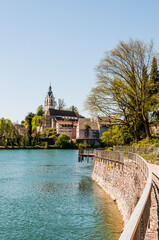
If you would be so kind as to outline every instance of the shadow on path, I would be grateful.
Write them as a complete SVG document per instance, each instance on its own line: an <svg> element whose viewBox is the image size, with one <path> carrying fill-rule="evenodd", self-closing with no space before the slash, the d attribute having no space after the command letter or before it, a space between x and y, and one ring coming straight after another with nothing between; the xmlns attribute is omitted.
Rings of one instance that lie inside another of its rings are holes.
<svg viewBox="0 0 159 240"><path fill-rule="evenodd" d="M159 198L158 200L159 188L157 184L156 184L154 180L153 179L153 183L152 186L154 190L156 202L157 204L157 210L158 224L157 233L158 231L158 240L159 240ZM153 173L152 174L159 180L158 176Z"/></svg>

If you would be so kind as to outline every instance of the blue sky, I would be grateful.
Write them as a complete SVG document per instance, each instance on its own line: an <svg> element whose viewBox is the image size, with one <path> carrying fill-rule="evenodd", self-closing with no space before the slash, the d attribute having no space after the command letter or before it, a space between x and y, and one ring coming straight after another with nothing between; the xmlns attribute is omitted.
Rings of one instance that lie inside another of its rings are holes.
<svg viewBox="0 0 159 240"><path fill-rule="evenodd" d="M158 11L159 7L159 0L150 1L144 0L80 0L0 0L0 117L10 118L13 121L20 121L24 119L28 112L35 112L38 106L44 103L44 99L50 83L52 83L53 92L56 99L60 98L64 99L68 107L74 104L78 109L82 115L89 116L83 109L84 102L91 89L95 84L96 76L95 67L103 56L105 51L109 51L117 45L120 40L127 41L131 38L143 40L146 43L153 39L157 53L159 50L159 35L158 31L159 17Z"/></svg>

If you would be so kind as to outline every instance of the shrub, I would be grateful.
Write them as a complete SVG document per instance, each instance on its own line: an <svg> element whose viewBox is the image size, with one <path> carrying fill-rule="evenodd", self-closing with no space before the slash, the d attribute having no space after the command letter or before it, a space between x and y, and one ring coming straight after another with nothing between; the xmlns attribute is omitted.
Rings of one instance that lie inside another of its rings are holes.
<svg viewBox="0 0 159 240"><path fill-rule="evenodd" d="M70 137L67 135L63 133L64 134L61 134L58 138L58 139L55 143L55 145L56 147L61 149L65 148L69 148L70 146L70 142L69 144Z"/></svg>

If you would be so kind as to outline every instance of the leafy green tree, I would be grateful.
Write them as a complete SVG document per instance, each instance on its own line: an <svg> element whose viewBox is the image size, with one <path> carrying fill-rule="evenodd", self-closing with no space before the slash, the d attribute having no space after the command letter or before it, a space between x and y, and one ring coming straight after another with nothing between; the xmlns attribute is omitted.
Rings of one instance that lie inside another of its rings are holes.
<svg viewBox="0 0 159 240"><path fill-rule="evenodd" d="M27 136L23 135L24 136L21 136L19 143L19 144L22 148L26 148L24 147L29 145L29 142Z"/></svg>
<svg viewBox="0 0 159 240"><path fill-rule="evenodd" d="M8 119L1 118L0 121L0 137L7 136L8 133L12 123L10 123L12 122Z"/></svg>
<svg viewBox="0 0 159 240"><path fill-rule="evenodd" d="M150 78L151 87L149 91L151 98L151 121L157 123L159 120L159 74L157 62L157 60L154 56L152 63L151 69Z"/></svg>
<svg viewBox="0 0 159 240"><path fill-rule="evenodd" d="M133 139L133 135L129 128L125 125L115 125L111 127L107 131L103 133L101 139L103 143L107 146L113 147L111 146L115 145L126 145L130 143Z"/></svg>
<svg viewBox="0 0 159 240"><path fill-rule="evenodd" d="M155 56L152 61L151 71L150 76L150 80L151 86L150 91L149 89L151 95L158 93L159 93L159 73L157 64L157 60Z"/></svg>
<svg viewBox="0 0 159 240"><path fill-rule="evenodd" d="M70 137L67 135L63 133L64 134L61 134L58 138L58 139L55 143L55 145L56 147L61 149L68 148L70 146L69 139L70 141Z"/></svg>
<svg viewBox="0 0 159 240"><path fill-rule="evenodd" d="M70 111L74 112L78 112L77 106L76 108L73 104L69 109Z"/></svg>
<svg viewBox="0 0 159 240"><path fill-rule="evenodd" d="M35 115L32 119L32 131L34 132L37 128L37 126L41 126L43 121L43 117L41 116Z"/></svg>
<svg viewBox="0 0 159 240"><path fill-rule="evenodd" d="M85 139L84 142L79 144L79 146L77 147L82 148L90 148L91 147L90 143L89 145Z"/></svg>
<svg viewBox="0 0 159 240"><path fill-rule="evenodd" d="M58 135L56 129L57 128L44 128L41 134L41 137L44 138L53 138L57 136Z"/></svg>
<svg viewBox="0 0 159 240"><path fill-rule="evenodd" d="M32 144L32 120L35 115L36 114L30 113L26 116L25 120L27 127L27 134L29 142L29 146L33 145Z"/></svg>
<svg viewBox="0 0 159 240"><path fill-rule="evenodd" d="M88 97L85 105L87 109L89 109L92 114L96 115L101 113L110 118L114 118L125 124L129 127L133 129L137 140L138 127L140 122L144 127L145 133L149 139L151 136L149 129L149 114L151 102L152 98L150 96L149 91L152 85L149 78L149 72L151 68L151 63L154 56L153 49L153 44L146 45L142 41L134 40L136 41L130 40L128 43L122 42L119 43L116 48L108 52L106 52L105 56L97 67L97 86L91 90L91 92Z"/></svg>
<svg viewBox="0 0 159 240"><path fill-rule="evenodd" d="M67 110L69 110L75 113L77 117L84 117L80 115L78 109L78 108L73 105Z"/></svg>
<svg viewBox="0 0 159 240"><path fill-rule="evenodd" d="M43 105L41 105L37 108L36 115L39 116L43 116L44 114L44 112Z"/></svg>
<svg viewBox="0 0 159 240"><path fill-rule="evenodd" d="M40 145L40 133L38 133L35 131L32 135L32 146Z"/></svg>
<svg viewBox="0 0 159 240"><path fill-rule="evenodd" d="M18 132L15 127L9 119L7 119L1 118L0 121L0 145L8 147L6 146L17 146L19 142L19 137L20 139Z"/></svg>

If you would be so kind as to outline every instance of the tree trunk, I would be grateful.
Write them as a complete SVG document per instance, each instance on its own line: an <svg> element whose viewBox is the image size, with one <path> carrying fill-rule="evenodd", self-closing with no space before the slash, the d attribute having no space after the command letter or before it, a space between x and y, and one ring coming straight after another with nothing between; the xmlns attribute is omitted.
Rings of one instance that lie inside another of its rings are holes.
<svg viewBox="0 0 159 240"><path fill-rule="evenodd" d="M151 137L149 126L149 123L146 121L144 121L144 126L147 138L150 139Z"/></svg>
<svg viewBox="0 0 159 240"><path fill-rule="evenodd" d="M136 124L134 122L133 126L134 130L134 134L135 142L138 143L139 139L137 128Z"/></svg>

